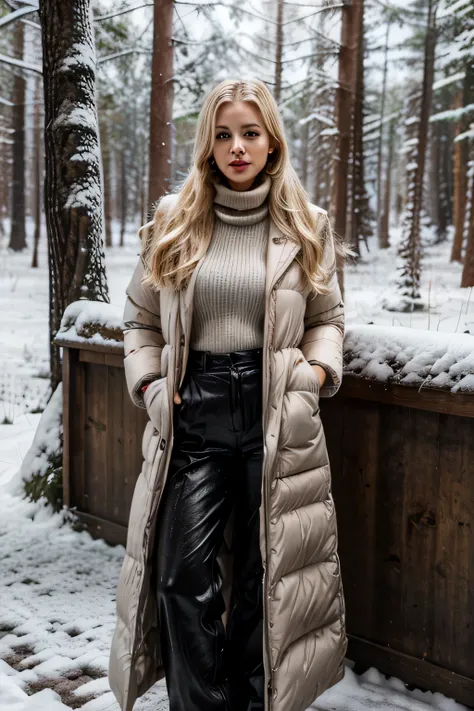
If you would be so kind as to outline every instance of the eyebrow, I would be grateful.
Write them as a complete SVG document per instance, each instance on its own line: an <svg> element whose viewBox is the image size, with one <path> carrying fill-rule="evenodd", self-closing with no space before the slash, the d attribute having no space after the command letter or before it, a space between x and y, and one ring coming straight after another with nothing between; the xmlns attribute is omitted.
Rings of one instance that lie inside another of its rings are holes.
<svg viewBox="0 0 474 711"><path fill-rule="evenodd" d="M243 128L248 128L254 126L260 128L260 125L257 123L250 123L248 124L244 124L240 127ZM219 125L215 127L217 128L215 129L224 129L229 130L228 126L220 125Z"/></svg>

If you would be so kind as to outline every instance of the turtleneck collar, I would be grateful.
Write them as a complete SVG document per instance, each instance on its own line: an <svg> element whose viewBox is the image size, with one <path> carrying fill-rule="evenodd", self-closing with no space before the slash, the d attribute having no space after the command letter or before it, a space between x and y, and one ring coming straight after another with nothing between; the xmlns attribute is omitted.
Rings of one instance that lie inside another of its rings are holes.
<svg viewBox="0 0 474 711"><path fill-rule="evenodd" d="M260 184L255 187L245 191L238 191L227 187L216 177L213 182L216 192L214 199L214 206L215 212L219 219L228 224L237 225L248 225L257 223L265 219L269 212L268 197L272 182L271 178L267 173L263 173Z"/></svg>

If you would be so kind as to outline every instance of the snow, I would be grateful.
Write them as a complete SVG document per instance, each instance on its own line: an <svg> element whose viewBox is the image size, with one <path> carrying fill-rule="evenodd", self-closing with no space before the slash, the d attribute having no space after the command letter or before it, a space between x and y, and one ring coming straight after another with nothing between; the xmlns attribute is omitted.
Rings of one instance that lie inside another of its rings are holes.
<svg viewBox="0 0 474 711"><path fill-rule="evenodd" d="M12 57L6 55L0 54L0 63L5 63L16 67L25 69L41 75L42 73L42 66L28 62Z"/></svg>
<svg viewBox="0 0 474 711"><path fill-rule="evenodd" d="M465 77L465 71L461 71L456 73L452 75L438 80L433 83L433 90L435 91L457 81L462 81Z"/></svg>
<svg viewBox="0 0 474 711"><path fill-rule="evenodd" d="M60 451L62 439L62 383L60 383L48 403L42 415L34 436L32 445L24 457L16 476L9 481L8 490L21 496L24 481L29 480L34 473L44 473L47 469L52 455L56 454Z"/></svg>
<svg viewBox="0 0 474 711"><path fill-rule="evenodd" d="M92 302L85 300L79 300L69 305L64 312L60 328L56 337L57 343L75 343L79 344L90 343L98 344L111 349L121 351L123 347L123 337L122 326L123 306L118 306L101 302Z"/></svg>
<svg viewBox="0 0 474 711"><path fill-rule="evenodd" d="M91 72L95 72L96 62L96 55L93 47L87 42L76 42L71 47L66 58L64 58L62 64L58 66L58 71L68 72L72 68L76 69L80 67Z"/></svg>
<svg viewBox="0 0 474 711"><path fill-rule="evenodd" d="M96 131L97 121L95 116L91 111L65 100L62 105L58 116L54 123L54 129L70 126L79 126L82 128L88 128Z"/></svg>
<svg viewBox="0 0 474 711"><path fill-rule="evenodd" d="M443 8L438 14L438 20L451 15L457 15L459 17L468 12L470 7L470 0L458 0L452 4L448 7Z"/></svg>
<svg viewBox="0 0 474 711"><path fill-rule="evenodd" d="M470 335L441 333L406 327L393 327L388 330L385 326L367 325L357 325L346 328L344 359L346 363L344 370L345 374L352 373L381 382L394 382L413 385L423 383L424 388L448 389L454 392L471 390L474 382L474 337Z"/></svg>
<svg viewBox="0 0 474 711"><path fill-rule="evenodd" d="M7 25L15 21L20 17L38 11L38 7L32 5L22 8L18 9L6 15L0 19L0 28L3 28Z"/></svg>
<svg viewBox="0 0 474 711"><path fill-rule="evenodd" d="M474 109L474 104L468 104L468 105L455 109L443 111L435 114L432 114L429 119L430 123L447 120L452 121L458 121L466 114L472 113Z"/></svg>
<svg viewBox="0 0 474 711"><path fill-rule="evenodd" d="M21 499L17 492L24 471L35 466L36 448L29 450L36 436L53 451L59 434L60 390L42 419L43 433L36 433L41 415L30 411L44 405L47 394L48 334L48 291L46 243L43 230L38 270L30 269L31 252L9 254L4 243L0 245L0 379L0 413L14 424L0 424L0 538L2 545L0 567L0 711L68 711L79 703L84 711L120 711L107 682L108 653L115 622L115 592L124 552L121 546L112 547L73 526L73 515ZM399 230L392 228L393 246L380 253L372 240L358 267L347 266L345 277L347 329L346 354L352 349L351 370L383 381L402 376L406 384L418 384L417 378L431 375L430 385L452 389L474 389L474 362L469 348L472 336L454 331L474 328L473 308L468 290L459 288L460 266L449 262L450 243L427 248L422 279L422 297L430 306L430 311L410 314L386 312L380 305L390 288L387 275L392 274ZM88 340L119 349L125 290L138 258L139 240L133 229L127 230L125 248L110 247L106 254L111 304L79 301L67 308L58 337L80 343ZM318 699L313 708L318 711L429 711L434 708L446 711L463 711L464 707L438 694L408 691L402 681L386 678L373 668L361 676L355 675L348 660L345 679ZM164 679L138 701L133 711L167 711L168 704ZM383 361L383 353L394 353L400 365ZM117 240L118 225L114 225L114 244ZM32 224L27 223L31 245Z"/></svg>

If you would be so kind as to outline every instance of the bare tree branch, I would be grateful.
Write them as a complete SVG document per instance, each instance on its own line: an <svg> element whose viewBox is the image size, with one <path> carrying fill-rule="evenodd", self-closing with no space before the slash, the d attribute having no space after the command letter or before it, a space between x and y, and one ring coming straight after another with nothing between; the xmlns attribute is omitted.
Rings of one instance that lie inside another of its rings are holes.
<svg viewBox="0 0 474 711"><path fill-rule="evenodd" d="M35 65L28 62L4 55L0 55L0 63L8 64L14 66L30 71L40 74L42 74L42 69L40 65Z"/></svg>
<svg viewBox="0 0 474 711"><path fill-rule="evenodd" d="M29 6L15 10L7 15L0 19L0 28L3 28L20 18L24 16L38 11L38 6L27 5Z"/></svg>

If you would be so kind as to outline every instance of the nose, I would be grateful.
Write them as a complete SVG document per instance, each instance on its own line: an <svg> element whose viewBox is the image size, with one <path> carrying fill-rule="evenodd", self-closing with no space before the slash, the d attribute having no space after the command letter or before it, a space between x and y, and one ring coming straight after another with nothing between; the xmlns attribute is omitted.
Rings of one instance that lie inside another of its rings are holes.
<svg viewBox="0 0 474 711"><path fill-rule="evenodd" d="M240 137L236 137L233 142L231 151L235 154L241 153L245 152L241 142Z"/></svg>

